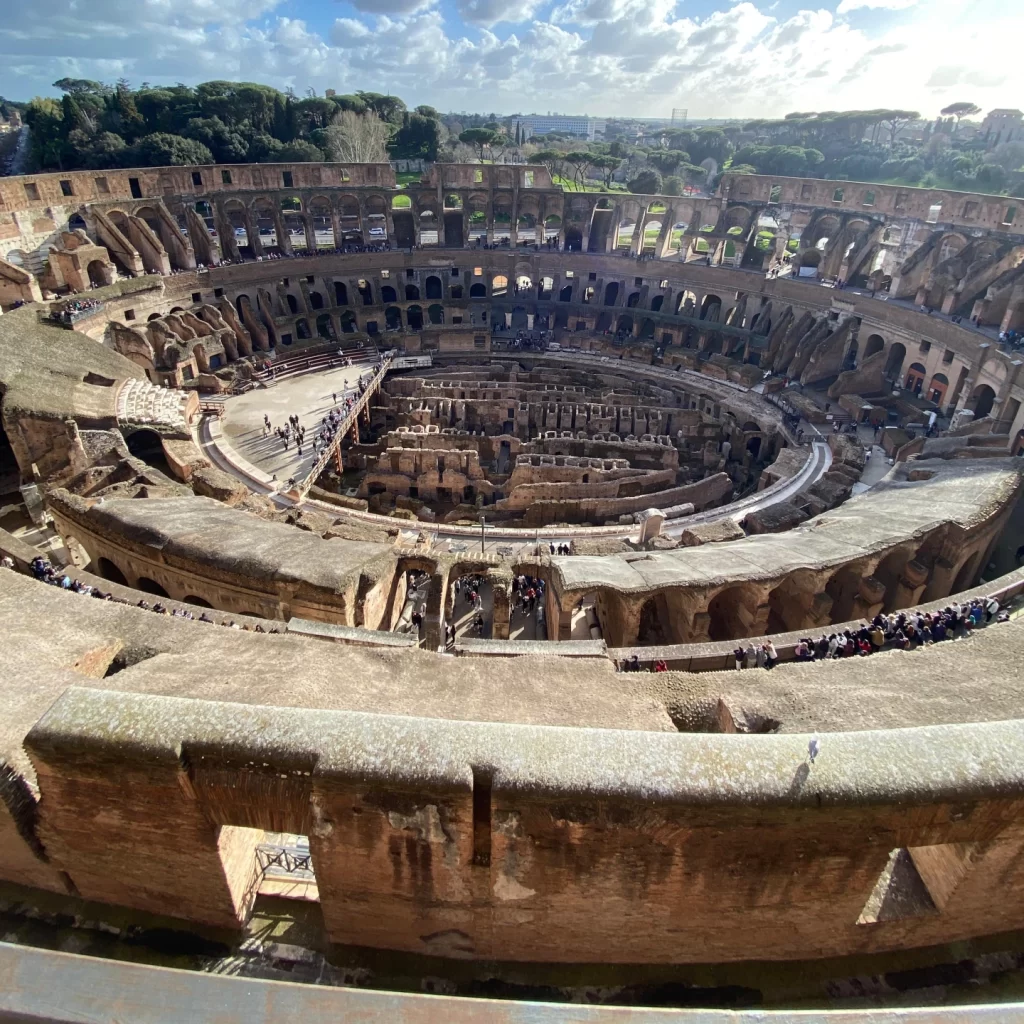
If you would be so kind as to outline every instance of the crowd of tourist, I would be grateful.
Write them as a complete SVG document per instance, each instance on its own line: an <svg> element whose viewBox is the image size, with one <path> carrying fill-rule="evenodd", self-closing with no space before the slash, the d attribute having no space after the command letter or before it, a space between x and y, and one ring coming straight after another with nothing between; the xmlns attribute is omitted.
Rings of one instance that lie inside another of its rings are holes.
<svg viewBox="0 0 1024 1024"><path fill-rule="evenodd" d="M42 556L35 556L30 565L32 574L37 580L73 593L132 607L131 601L74 578L65 571L55 568L49 560ZM159 601L152 604L141 598L134 606L154 613L212 624L217 624L230 628L259 633L281 633L277 627L266 629L258 622L254 627L247 624L239 625L232 619L215 619L203 609L197 617L191 610L177 607L168 608ZM14 570L16 564L6 555L0 562L1 567Z"/></svg>
<svg viewBox="0 0 1024 1024"><path fill-rule="evenodd" d="M62 304L61 308L51 313L51 319L62 324L69 325L73 323L83 315L102 308L104 304L101 300L86 298L77 298L68 300Z"/></svg>
<svg viewBox="0 0 1024 1024"><path fill-rule="evenodd" d="M1008 622L1009 612L1001 607L997 598L988 596L961 602L953 601L943 609L931 612L913 610L878 614L867 624L831 633L823 633L816 639L810 637L802 638L795 647L793 661L806 662L865 656L884 650L910 650L944 641L962 638L993 621ZM733 653L736 670L756 668L772 669L781 659L773 641L769 639L758 643L753 640L738 644ZM661 659L643 663L635 654L618 665L619 672L667 671L667 663Z"/></svg>

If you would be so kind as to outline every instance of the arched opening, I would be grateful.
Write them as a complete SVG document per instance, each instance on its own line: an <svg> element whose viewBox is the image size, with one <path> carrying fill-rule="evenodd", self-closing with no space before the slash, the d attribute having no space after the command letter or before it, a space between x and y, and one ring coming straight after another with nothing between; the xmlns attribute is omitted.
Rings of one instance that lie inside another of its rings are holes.
<svg viewBox="0 0 1024 1024"><path fill-rule="evenodd" d="M341 328L343 333L353 333L356 331L357 323L355 314L350 310L345 310L340 317Z"/></svg>
<svg viewBox="0 0 1024 1024"><path fill-rule="evenodd" d="M440 278L434 275L430 275L425 282L425 297L428 299L439 299L443 298L443 287Z"/></svg>
<svg viewBox="0 0 1024 1024"><path fill-rule="evenodd" d="M944 403L949 383L948 379L943 373L936 373L932 378L928 388L928 392L927 396L929 400L940 406Z"/></svg>
<svg viewBox="0 0 1024 1024"><path fill-rule="evenodd" d="M668 610L666 598L663 594L657 594L647 600L641 608L636 642L638 646L658 646L672 642L670 623L671 619Z"/></svg>
<svg viewBox="0 0 1024 1024"><path fill-rule="evenodd" d="M212 604L205 600L194 595L188 595L183 598L184 603L203 608L209 609L213 608Z"/></svg>
<svg viewBox="0 0 1024 1024"><path fill-rule="evenodd" d="M975 419L981 419L991 414L996 396L994 391L988 384L982 384L974 389L967 404L967 408L974 412Z"/></svg>
<svg viewBox="0 0 1024 1024"><path fill-rule="evenodd" d="M565 235L565 249L568 251L582 251L582 231L578 228L567 228Z"/></svg>
<svg viewBox="0 0 1024 1024"><path fill-rule="evenodd" d="M657 312L661 310L664 300L664 295L655 295L651 301L650 306L651 311Z"/></svg>
<svg viewBox="0 0 1024 1024"><path fill-rule="evenodd" d="M470 286L470 298L486 298L486 286L482 283L476 283Z"/></svg>
<svg viewBox="0 0 1024 1024"><path fill-rule="evenodd" d="M169 594L160 584L148 577L142 576L137 579L136 588L148 594L165 598L169 598Z"/></svg>
<svg viewBox="0 0 1024 1024"><path fill-rule="evenodd" d="M903 344L897 342L892 345L886 364L885 377L893 382L899 379L902 365L906 355L906 349Z"/></svg>
<svg viewBox="0 0 1024 1024"><path fill-rule="evenodd" d="M297 314L299 311L299 307L298 302L295 296L289 293L285 295L286 303L291 314Z"/></svg>
<svg viewBox="0 0 1024 1024"><path fill-rule="evenodd" d="M398 301L396 289L389 285L381 286L381 299L382 303L393 303Z"/></svg>
<svg viewBox="0 0 1024 1024"><path fill-rule="evenodd" d="M300 319L296 321L296 334L299 339L309 339L311 336L310 328L307 319Z"/></svg>
<svg viewBox="0 0 1024 1024"><path fill-rule="evenodd" d="M312 309L315 310L323 309L325 304L322 294L317 291L311 291L309 294L310 304Z"/></svg>
<svg viewBox="0 0 1024 1024"><path fill-rule="evenodd" d="M160 435L156 431L149 429L138 429L129 434L126 438L126 445L131 455L141 460L150 466L168 475L170 472Z"/></svg>
<svg viewBox="0 0 1024 1024"><path fill-rule="evenodd" d="M701 307L700 320L706 320L717 321L720 319L722 307L722 300L716 295L710 294L705 297Z"/></svg>
<svg viewBox="0 0 1024 1024"><path fill-rule="evenodd" d="M920 395L923 387L926 372L925 368L921 363L915 362L909 367L904 384L905 388L916 395Z"/></svg>
<svg viewBox="0 0 1024 1024"><path fill-rule="evenodd" d="M971 588L975 582L982 554L978 552L967 559L961 567L956 576L951 593L955 594L962 592Z"/></svg>
<svg viewBox="0 0 1024 1024"><path fill-rule="evenodd" d="M639 305L640 297L640 291L634 291L627 297L627 308L635 308Z"/></svg>
<svg viewBox="0 0 1024 1024"><path fill-rule="evenodd" d="M391 205L392 205L392 210L410 210L412 207L412 203L409 196L404 194L393 197Z"/></svg>
<svg viewBox="0 0 1024 1024"><path fill-rule="evenodd" d="M508 280L505 276L497 275L492 280L492 286L491 293L492 297L503 296L507 294L508 284Z"/></svg>
<svg viewBox="0 0 1024 1024"><path fill-rule="evenodd" d="M385 319L386 329L390 331L396 331L401 329L402 325L401 310L396 306L388 306L385 311Z"/></svg>
<svg viewBox="0 0 1024 1024"><path fill-rule="evenodd" d="M616 330L619 335L628 335L632 333L634 326L633 317L623 314L618 319Z"/></svg>
<svg viewBox="0 0 1024 1024"><path fill-rule="evenodd" d="M430 323L434 325L440 325L444 323L444 310L442 305L435 303L428 306L428 318Z"/></svg>
<svg viewBox="0 0 1024 1024"><path fill-rule="evenodd" d="M714 641L730 640L744 637L750 633L747 623L749 619L745 607L747 592L743 586L733 586L722 591L713 598L708 607L710 639Z"/></svg>
<svg viewBox="0 0 1024 1024"><path fill-rule="evenodd" d="M96 572L103 578L113 583L125 586L129 586L128 580L119 567L106 557L100 557L96 565Z"/></svg>
<svg viewBox="0 0 1024 1024"><path fill-rule="evenodd" d="M347 306L348 304L347 286L342 282L335 281L334 283L335 301L337 306Z"/></svg>
<svg viewBox="0 0 1024 1024"><path fill-rule="evenodd" d="M316 328L318 336L329 340L335 338L333 326L329 313L323 313L316 318Z"/></svg>
<svg viewBox="0 0 1024 1024"><path fill-rule="evenodd" d="M90 284L95 287L102 287L106 282L106 266L101 260L91 260L87 266L87 272Z"/></svg>
<svg viewBox="0 0 1024 1024"><path fill-rule="evenodd" d="M559 302L570 302L572 298L572 285L567 285L559 290Z"/></svg>
<svg viewBox="0 0 1024 1024"><path fill-rule="evenodd" d="M513 307L511 318L511 328L514 330L525 330L528 326L528 315L526 309L520 306Z"/></svg>
<svg viewBox="0 0 1024 1024"><path fill-rule="evenodd" d="M373 305L373 299L372 288L368 279L359 279L356 283L357 290L364 306Z"/></svg>
<svg viewBox="0 0 1024 1024"><path fill-rule="evenodd" d="M600 313L597 319L595 329L599 333L607 333L611 331L613 320L613 314L609 312L605 311Z"/></svg>
<svg viewBox="0 0 1024 1024"><path fill-rule="evenodd" d="M423 324L423 315L421 307L416 304L407 308L407 321L410 328L414 330L422 330Z"/></svg>
<svg viewBox="0 0 1024 1024"><path fill-rule="evenodd" d="M696 316L696 295L690 291L683 291L678 294L674 311L675 315Z"/></svg>
<svg viewBox="0 0 1024 1024"><path fill-rule="evenodd" d="M407 284L405 287L405 297L406 301L414 301L420 299L420 292L418 287L413 284Z"/></svg>
<svg viewBox="0 0 1024 1024"><path fill-rule="evenodd" d="M863 358L867 359L880 352L884 349L884 340L879 334L870 334L866 340Z"/></svg>

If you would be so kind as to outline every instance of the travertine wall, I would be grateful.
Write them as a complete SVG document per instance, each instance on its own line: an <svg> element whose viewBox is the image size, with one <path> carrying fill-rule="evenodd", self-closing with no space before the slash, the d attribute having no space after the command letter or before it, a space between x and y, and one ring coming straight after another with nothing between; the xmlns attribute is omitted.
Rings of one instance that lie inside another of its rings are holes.
<svg viewBox="0 0 1024 1024"><path fill-rule="evenodd" d="M53 862L86 898L231 928L245 914L251 850L264 829L308 834L327 933L334 942L464 958L562 962L670 963L819 958L956 941L1024 926L1020 901L1008 897L1024 882L1020 793L1024 729L1018 722L825 736L812 764L805 736L712 736L555 729L279 709L269 719L263 709L72 689L42 719L26 739L41 791L38 832ZM897 878L887 901L874 891L896 849L908 850L926 898L901 901ZM998 754L981 762L978 749Z"/></svg>

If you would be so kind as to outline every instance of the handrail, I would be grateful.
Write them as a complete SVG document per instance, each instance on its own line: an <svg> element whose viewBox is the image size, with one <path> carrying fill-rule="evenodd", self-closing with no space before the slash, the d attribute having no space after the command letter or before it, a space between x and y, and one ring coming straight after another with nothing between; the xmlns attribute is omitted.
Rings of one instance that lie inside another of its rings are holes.
<svg viewBox="0 0 1024 1024"><path fill-rule="evenodd" d="M301 501L307 496L308 492L325 469L340 447L341 442L356 421L358 416L366 407L370 398L381 382L389 368L394 355L394 349L383 355L380 367L366 387L363 394L338 426L333 437L311 469L304 481L288 492L289 496Z"/></svg>

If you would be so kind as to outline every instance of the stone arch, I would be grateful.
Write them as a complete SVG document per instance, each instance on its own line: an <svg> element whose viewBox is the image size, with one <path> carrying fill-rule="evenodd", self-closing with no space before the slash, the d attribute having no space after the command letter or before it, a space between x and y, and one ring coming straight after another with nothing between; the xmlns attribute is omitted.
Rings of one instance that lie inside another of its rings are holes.
<svg viewBox="0 0 1024 1024"><path fill-rule="evenodd" d="M987 417L991 414L996 397L995 391L987 384L982 383L975 387L967 403L967 408L974 412L975 419L981 419Z"/></svg>
<svg viewBox="0 0 1024 1024"><path fill-rule="evenodd" d="M136 589L140 590L148 594L165 598L169 598L170 596L164 587L150 577L140 576L136 582Z"/></svg>
<svg viewBox="0 0 1024 1024"><path fill-rule="evenodd" d="M743 638L751 635L750 628L751 619L749 586L741 583L723 589L713 596L708 605L707 613L709 617L708 628L711 641L722 641Z"/></svg>
<svg viewBox="0 0 1024 1024"><path fill-rule="evenodd" d="M408 211L412 209L412 200L407 194L400 194L393 197L391 205L393 210L399 210Z"/></svg>
<svg viewBox="0 0 1024 1024"><path fill-rule="evenodd" d="M486 285L478 282L471 285L470 290L470 298L486 298L487 292Z"/></svg>
<svg viewBox="0 0 1024 1024"><path fill-rule="evenodd" d="M381 286L381 303L393 303L398 301L397 293L394 287L387 285Z"/></svg>
<svg viewBox="0 0 1024 1024"><path fill-rule="evenodd" d="M339 240L334 237L332 206L330 201L322 196L315 196L308 202L308 212L312 224L314 241L318 249L322 246L332 248L338 245ZM326 234L328 238L321 243L320 236Z"/></svg>
<svg viewBox="0 0 1024 1024"><path fill-rule="evenodd" d="M323 295L318 291L310 291L309 294L310 305L313 310L317 310L325 308L325 301Z"/></svg>
<svg viewBox="0 0 1024 1024"><path fill-rule="evenodd" d="M335 335L330 313L322 313L316 319L316 331L318 336L327 339L333 339Z"/></svg>
<svg viewBox="0 0 1024 1024"><path fill-rule="evenodd" d="M491 293L492 297L505 296L508 290L508 279L503 275L496 275L492 278L491 287Z"/></svg>
<svg viewBox="0 0 1024 1024"><path fill-rule="evenodd" d="M302 214L302 205L301 198L297 195L285 195L279 197L278 206L282 227L287 238L298 248L305 248L306 241L305 234L305 224Z"/></svg>
<svg viewBox="0 0 1024 1024"><path fill-rule="evenodd" d="M595 329L597 333L607 333L611 331L613 319L613 314L607 311L603 311L599 315L596 322Z"/></svg>
<svg viewBox="0 0 1024 1024"><path fill-rule="evenodd" d="M347 287L344 282L334 281L335 304L338 306L345 306L349 305Z"/></svg>
<svg viewBox="0 0 1024 1024"><path fill-rule="evenodd" d="M910 391L916 394L920 394L923 389L926 371L925 366L919 362L914 362L908 369L904 385L905 389Z"/></svg>
<svg viewBox="0 0 1024 1024"><path fill-rule="evenodd" d="M420 292L418 286L410 283L405 285L405 301L416 301L420 299Z"/></svg>
<svg viewBox="0 0 1024 1024"><path fill-rule="evenodd" d="M412 305L407 308L407 321L410 328L414 330L422 330L423 326L423 313L422 308L418 305Z"/></svg>
<svg viewBox="0 0 1024 1024"><path fill-rule="evenodd" d="M304 318L301 318L296 321L296 336L300 339L308 339L311 337L311 333L308 321Z"/></svg>
<svg viewBox="0 0 1024 1024"><path fill-rule="evenodd" d="M223 217L232 230L233 243L240 248L252 247L252 240L248 237L247 212L243 203L236 199L226 200L222 208Z"/></svg>
<svg viewBox="0 0 1024 1024"><path fill-rule="evenodd" d="M634 322L632 317L626 314L623 314L619 316L616 327L617 333L624 334L631 334L634 328Z"/></svg>
<svg viewBox="0 0 1024 1024"><path fill-rule="evenodd" d="M717 321L720 319L723 306L721 298L716 295L710 293L705 296L701 306L700 319Z"/></svg>
<svg viewBox="0 0 1024 1024"><path fill-rule="evenodd" d="M402 326L402 321L401 310L396 306L392 305L385 308L385 319L386 329L391 330L400 330Z"/></svg>
<svg viewBox="0 0 1024 1024"><path fill-rule="evenodd" d="M280 241L277 237L277 220L275 211L270 201L265 198L258 198L251 204L251 213L255 228L260 239L260 243L263 248L272 247L280 250Z"/></svg>
<svg viewBox="0 0 1024 1024"><path fill-rule="evenodd" d="M96 574L113 583L125 586L129 586L128 579L122 570L111 560L104 556L101 556L96 563Z"/></svg>
<svg viewBox="0 0 1024 1024"><path fill-rule="evenodd" d="M927 396L929 400L940 406L944 403L949 384L948 376L940 372L933 375L928 387L928 391Z"/></svg>
<svg viewBox="0 0 1024 1024"><path fill-rule="evenodd" d="M897 342L891 346L886 364L885 376L889 379L897 381L900 377L900 372L906 356L906 347L901 343Z"/></svg>
<svg viewBox="0 0 1024 1024"><path fill-rule="evenodd" d="M187 595L183 598L183 602L198 607L208 609L212 609L213 605L208 601L195 595Z"/></svg>
<svg viewBox="0 0 1024 1024"><path fill-rule="evenodd" d="M696 316L697 298L695 292L684 290L678 294L674 311L675 315L683 315L692 317Z"/></svg>
<svg viewBox="0 0 1024 1024"><path fill-rule="evenodd" d="M663 592L658 592L647 599L641 607L638 621L637 646L657 646L671 643L673 639L670 626L671 618L666 597Z"/></svg>
<svg viewBox="0 0 1024 1024"><path fill-rule="evenodd" d="M863 356L864 360L884 350L885 343L884 339L879 335L875 333L868 336L866 340Z"/></svg>
<svg viewBox="0 0 1024 1024"><path fill-rule="evenodd" d="M432 299L443 299L443 286L440 278L435 275L431 275L426 278L424 285L425 292L424 297L429 300ZM416 298L420 297L417 294Z"/></svg>
<svg viewBox="0 0 1024 1024"><path fill-rule="evenodd" d="M434 325L440 325L444 323L444 307L439 303L434 303L429 306L427 311L429 322Z"/></svg>
<svg viewBox="0 0 1024 1024"><path fill-rule="evenodd" d="M90 283L96 287L100 287L106 284L107 272L107 265L98 258L89 262L87 266L87 272ZM8 261L13 262L10 258L12 254L8 252Z"/></svg>

